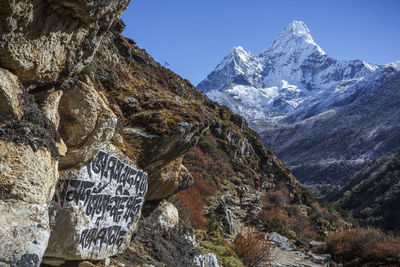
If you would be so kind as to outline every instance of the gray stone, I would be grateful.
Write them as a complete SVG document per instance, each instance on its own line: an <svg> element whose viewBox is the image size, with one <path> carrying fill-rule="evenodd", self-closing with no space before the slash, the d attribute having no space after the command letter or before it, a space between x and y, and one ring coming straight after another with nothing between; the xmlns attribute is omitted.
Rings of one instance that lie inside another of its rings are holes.
<svg viewBox="0 0 400 267"><path fill-rule="evenodd" d="M131 97L127 97L123 100L128 106L132 107L136 107L138 104L138 102L135 98Z"/></svg>
<svg viewBox="0 0 400 267"><path fill-rule="evenodd" d="M175 227L179 222L179 216L178 209L172 204L164 200L160 202L160 204L155 211L157 215L157 219L158 225L162 228L166 229Z"/></svg>
<svg viewBox="0 0 400 267"><path fill-rule="evenodd" d="M329 254L316 254L309 252L306 254L309 255L312 262L319 263L321 264L329 262L331 255Z"/></svg>
<svg viewBox="0 0 400 267"><path fill-rule="evenodd" d="M68 260L93 259L94 260L103 259L123 252L129 244L131 236L137 225L147 189L147 174L139 169L128 164L129 160L120 153L116 155L100 150L92 163L78 170L62 171L54 198L49 209L50 219L52 232L46 252L46 256L62 258ZM115 154L118 149L114 148Z"/></svg>
<svg viewBox="0 0 400 267"><path fill-rule="evenodd" d="M216 257L213 253L206 253L208 254L200 255L196 256L194 259L194 263L196 267L219 267L218 261Z"/></svg>
<svg viewBox="0 0 400 267"><path fill-rule="evenodd" d="M39 266L44 252L47 246L50 233L48 217L48 210L46 204L35 204L8 202L0 201L0 225L2 226L0 229L0 266Z"/></svg>
<svg viewBox="0 0 400 267"><path fill-rule="evenodd" d="M314 241L309 242L309 245L313 247L316 246L326 245L325 244L327 243L323 242L316 241L312 240Z"/></svg>
<svg viewBox="0 0 400 267"><path fill-rule="evenodd" d="M288 251L292 251L293 250L293 246L292 242L289 241L289 239L283 236L282 236L275 232L271 232L273 233L268 233L264 236L267 240L275 242L277 245L279 247L283 249Z"/></svg>

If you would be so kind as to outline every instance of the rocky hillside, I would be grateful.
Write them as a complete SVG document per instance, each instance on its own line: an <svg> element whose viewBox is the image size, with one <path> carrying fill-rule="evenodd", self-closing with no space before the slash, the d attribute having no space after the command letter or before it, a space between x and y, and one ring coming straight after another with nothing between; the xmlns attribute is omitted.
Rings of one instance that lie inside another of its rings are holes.
<svg viewBox="0 0 400 267"><path fill-rule="evenodd" d="M238 256L232 242L238 228L245 225L260 231L277 231L296 240L296 220L306 221L311 238L320 236L315 230L322 232L344 223L323 210L299 184L285 165L270 151L264 147L257 133L250 129L243 118L211 100L185 80L164 68L130 40L120 35L125 25L118 19L129 1L18 1L0 0L0 7L0 149L0 223L0 265L9 266L69 265L90 266L111 264L122 266L153 264L157 266L201 266L210 261L209 266L216 266L223 255L215 246L225 244L234 259L233 266L246 260ZM237 209L238 201L235 191L239 185L248 189L243 204L246 209ZM261 197L253 199L252 182L256 176L261 179ZM236 215L226 222L227 214ZM192 191L181 191L192 186ZM194 228L205 232L195 232Z"/></svg>
<svg viewBox="0 0 400 267"><path fill-rule="evenodd" d="M307 226L303 228L295 228L301 238L304 234L307 239L319 238L319 233L312 228L332 230L344 223L327 212L323 220L319 212L324 209L316 203L312 206L313 199L300 185L283 163L269 150L264 147L257 133L249 128L245 119L226 108L212 101L189 83L154 61L144 50L138 48L133 41L119 35L123 28L123 23L118 21L115 26L104 38L92 62L80 73L92 78L95 88L101 92L118 118L118 124L116 130L120 135L115 145L131 158L137 159L137 164L149 173L149 183L143 215L132 242L125 253L113 259L114 263L187 266L207 255L217 255L220 265L223 259L229 262L218 250L218 242L224 243L225 249L230 249L231 261L228 266L243 265L242 260L236 255L232 241L240 229L246 222L262 231L279 231L274 228L269 229L264 223L271 219L279 220L281 234L289 235L288 229L294 228L298 219L307 222ZM261 177L263 194L274 193L278 206L266 196L263 201L259 200L254 203L253 178ZM246 209L240 209L236 190L240 185L247 188ZM220 201L224 194L233 216L229 222L225 220L226 209L220 210ZM169 218L170 213L175 214L170 225L162 222L164 217ZM217 240L209 240L209 235L223 235ZM192 185L190 189L179 192L174 198L169 196ZM296 216L284 209L299 211ZM158 202L167 197L168 202ZM262 215L263 210L271 215Z"/></svg>
<svg viewBox="0 0 400 267"><path fill-rule="evenodd" d="M357 218L362 225L372 225L383 228L389 231L399 232L400 216L400 210L398 204L400 199L399 186L400 164L400 150L378 159L362 170L344 180L338 185L334 189L327 197L327 201L334 201L343 208L350 210L355 218Z"/></svg>
<svg viewBox="0 0 400 267"><path fill-rule="evenodd" d="M300 181L311 184L335 182L360 169L371 160L400 148L398 143L399 105L398 75L400 68L399 62L380 66L359 60L340 61L330 57L318 46L304 22L294 21L285 28L270 47L257 56L239 47L234 48L208 76L197 86L212 99L230 108L248 119L252 128L259 132L265 145L274 151L289 167Z"/></svg>

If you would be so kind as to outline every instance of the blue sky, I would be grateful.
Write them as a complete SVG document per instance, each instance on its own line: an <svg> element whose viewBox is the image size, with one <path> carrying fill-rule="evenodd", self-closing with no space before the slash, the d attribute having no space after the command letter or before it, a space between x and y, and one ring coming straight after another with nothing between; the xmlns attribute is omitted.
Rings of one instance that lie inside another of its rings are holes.
<svg viewBox="0 0 400 267"><path fill-rule="evenodd" d="M316 43L331 57L344 60L361 59L371 63L382 64L400 60L400 0L198 0L132 0L128 8L122 16L126 26L123 35L132 39L142 48L146 49L153 58L161 63L168 62L168 67L184 78L189 80L195 85L208 75L229 51L234 46L243 46L245 50L258 54L268 47L283 29L294 20L302 20L307 24Z"/></svg>

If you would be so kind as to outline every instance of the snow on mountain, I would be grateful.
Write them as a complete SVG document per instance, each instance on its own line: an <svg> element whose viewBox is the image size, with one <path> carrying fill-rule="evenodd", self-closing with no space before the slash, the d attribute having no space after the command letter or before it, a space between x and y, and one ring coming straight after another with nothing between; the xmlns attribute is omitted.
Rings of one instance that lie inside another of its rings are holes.
<svg viewBox="0 0 400 267"><path fill-rule="evenodd" d="M247 52L241 47L234 48L223 60L197 87L214 100L247 118L251 126L260 133L265 145L278 154L292 170L299 180L309 183L322 183L336 181L359 169L373 159L400 148L400 72L400 61L382 65L371 64L361 60L344 61L331 58L316 44L304 22L294 21L283 30L270 47L257 56Z"/></svg>
<svg viewBox="0 0 400 267"><path fill-rule="evenodd" d="M346 90L348 84L353 84L362 80L382 67L359 60L347 61L340 61L330 58L314 41L309 30L303 21L294 21L284 29L269 48L257 56L245 51L242 47L233 48L230 52L207 78L198 84L198 88L206 93L212 99L230 107L234 111L239 113L250 120L262 119L267 120L276 120L293 113L326 94L326 91L332 91L336 94L351 92Z"/></svg>

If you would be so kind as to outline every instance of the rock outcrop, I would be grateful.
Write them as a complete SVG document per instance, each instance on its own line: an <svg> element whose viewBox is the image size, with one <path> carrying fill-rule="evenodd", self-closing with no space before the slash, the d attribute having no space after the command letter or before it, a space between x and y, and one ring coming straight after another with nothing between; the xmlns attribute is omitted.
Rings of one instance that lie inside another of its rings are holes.
<svg viewBox="0 0 400 267"><path fill-rule="evenodd" d="M21 1L17 2L1 0L0 5L0 109L0 145L1 149L0 170L0 205L5 226L2 230L0 262L9 265L27 264L31 266L38 266L47 247L46 257L51 257L53 262L80 259L102 259L120 253L128 246L131 235L136 228L147 190L149 200L160 200L192 185L194 179L182 164L182 156L194 146L211 121L211 116L201 104L205 97L184 80L176 81L177 77L168 70L153 74L151 67L161 67L143 52L140 56L132 51L141 52L120 35L124 25L117 19L130 1ZM155 88L143 88L145 78L135 76L139 68L149 81L154 80ZM14 222L7 225L4 220ZM50 222L48 213L50 203Z"/></svg>
<svg viewBox="0 0 400 267"><path fill-rule="evenodd" d="M0 69L0 110L2 111L0 115L0 120L3 121L10 119L21 119L22 115L22 109L20 106L20 102L17 96L22 93L22 89L17 76L14 75L8 71L4 69Z"/></svg>
<svg viewBox="0 0 400 267"><path fill-rule="evenodd" d="M29 145L18 145L12 142L6 142L0 139L0 209L1 217L0 222L2 226L0 233L0 265L21 266L38 266L45 251L50 233L50 227L47 207L53 195L55 186L57 179L57 162L47 150L40 149L35 152Z"/></svg>
<svg viewBox="0 0 400 267"><path fill-rule="evenodd" d="M0 91L2 95L1 105L0 136L0 207L2 216L1 221L2 226L0 241L0 264L25 266L38 266L46 249L50 231L47 207L53 195L58 176L57 143L60 139L52 123L38 108L34 102L33 97L27 94L18 77L5 70L1 70L0 82L1 86Z"/></svg>
<svg viewBox="0 0 400 267"><path fill-rule="evenodd" d="M39 0L35 1L14 1L0 0L0 7L0 66L4 67L18 76L22 83L30 88L39 85L45 85L58 82L62 79L77 73L82 70L84 66L90 62L102 38L109 28L127 6L129 2L128 0L120 1L52 1Z"/></svg>
<svg viewBox="0 0 400 267"><path fill-rule="evenodd" d="M129 1L95 1L85 2L63 1L2 1L0 3L0 110L0 145L1 149L0 170L0 204L2 216L1 244L0 264L14 266L38 266L46 249L50 234L48 206L53 197L58 177L60 155L62 168L78 169L92 160L98 151L105 146L114 134L117 118L108 107L105 100L97 93L89 79L84 76L81 83L76 76L92 59L104 35L126 7Z"/></svg>
<svg viewBox="0 0 400 267"><path fill-rule="evenodd" d="M87 165L89 162L100 149L103 149L113 136L117 122L117 118L108 105L105 98L95 90L94 86L89 77L84 76L82 81L75 81L71 87L65 90L63 95L60 100L59 108L60 120L59 131L61 136L68 148L66 155L60 158L60 166L62 169L75 168Z"/></svg>

